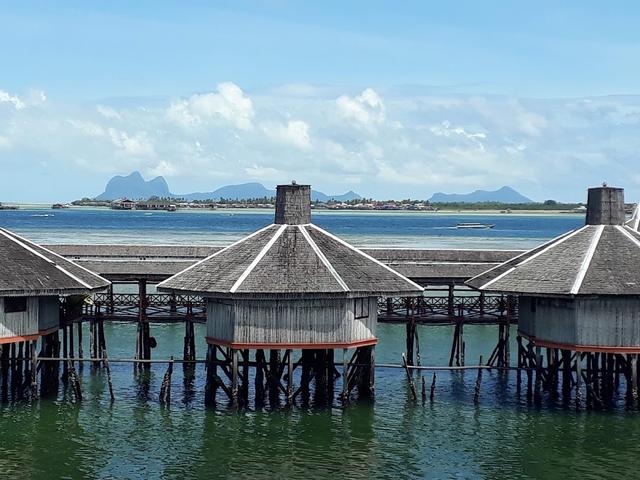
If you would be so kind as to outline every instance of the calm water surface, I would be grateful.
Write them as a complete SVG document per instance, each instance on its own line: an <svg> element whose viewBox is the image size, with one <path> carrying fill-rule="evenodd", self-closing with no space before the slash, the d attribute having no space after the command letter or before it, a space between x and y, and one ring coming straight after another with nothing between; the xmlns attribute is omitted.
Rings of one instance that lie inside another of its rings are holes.
<svg viewBox="0 0 640 480"><path fill-rule="evenodd" d="M87 367L81 373L83 404L75 406L63 390L56 400L40 400L34 404L10 403L0 406L0 477L5 478L341 478L638 478L640 469L640 415L622 410L606 413L578 413L546 400L542 408L533 407L515 393L515 376L485 372L479 405L473 405L475 373L438 373L435 402L413 402L402 370L377 369L375 404L326 407L295 407L290 410L231 411L223 406L215 412L203 408L203 370L199 366L194 379L186 381L179 366L173 374L171 408L161 408L157 398L166 365L154 365L149 375L135 376L131 365L112 363L116 401L111 405L103 372L93 372ZM42 242L118 242L223 244L270 222L272 212L159 213L117 212L93 210L55 212L53 217L38 216L52 211L0 212L0 224ZM462 248L527 248L583 223L578 216L456 215L410 214L339 214L315 214L315 223L358 244ZM423 365L445 365L453 331L450 327L419 327ZM404 346L404 327L381 324L376 356L379 363L399 363ZM183 329L180 325L152 325L152 334L159 342L152 355L157 359L181 356ZM497 335L495 327L469 326L465 330L467 364L492 351ZM105 327L110 358L133 356L135 326L110 323ZM470 232L450 228L463 221L494 222L496 229ZM204 355L203 329L198 327L198 356ZM430 384L432 374L424 374Z"/></svg>

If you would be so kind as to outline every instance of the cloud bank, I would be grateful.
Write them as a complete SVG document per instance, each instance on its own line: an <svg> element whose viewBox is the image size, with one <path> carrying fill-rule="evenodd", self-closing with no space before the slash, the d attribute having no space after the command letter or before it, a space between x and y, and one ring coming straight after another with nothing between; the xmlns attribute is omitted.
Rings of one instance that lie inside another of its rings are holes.
<svg viewBox="0 0 640 480"><path fill-rule="evenodd" d="M583 200L586 187L605 182L626 187L629 200L640 198L640 175L636 173L640 147L640 96L627 96L563 99L542 99L433 93L415 88L378 89L369 87L340 92L338 88L303 85L282 86L259 92L247 92L233 82L224 82L205 92L176 98L141 98L71 104L58 102L40 91L10 92L0 89L0 164L6 174L0 176L0 201L48 201L97 194L110 176L137 170L148 176L165 175L176 191L210 190L223 184L257 180L270 185L295 179L327 191L353 190L379 198L427 198L435 191L459 192L510 185L535 199Z"/></svg>

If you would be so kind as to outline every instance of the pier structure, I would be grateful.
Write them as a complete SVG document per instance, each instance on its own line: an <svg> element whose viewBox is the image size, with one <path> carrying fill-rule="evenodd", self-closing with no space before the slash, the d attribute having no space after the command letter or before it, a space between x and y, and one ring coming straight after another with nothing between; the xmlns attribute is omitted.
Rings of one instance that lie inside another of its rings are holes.
<svg viewBox="0 0 640 480"><path fill-rule="evenodd" d="M507 326L517 323L517 298L509 295L480 293L465 286L465 281L522 253L516 250L372 248L362 248L363 252L397 271L425 288L425 292L419 296L378 297L378 322L404 324L406 331L406 356L408 365L420 365L420 331L424 350L425 336L429 335L427 326L453 326L449 366L465 366L465 347L464 326L469 325L497 325L496 346L493 355L487 355L490 366L508 365ZM113 285L108 292L95 295L92 303L85 305L83 315L73 321L100 324L106 321L138 322L138 344L149 341L154 344L152 325L162 323L185 323L185 351L193 342L193 324L206 322L205 300L200 295L155 293L154 285L219 251L222 247L193 245L49 245L50 249L112 281ZM194 358L195 352L190 348L184 359ZM142 350L145 359L150 359L151 350ZM147 323L147 328L140 328L140 323Z"/></svg>
<svg viewBox="0 0 640 480"><path fill-rule="evenodd" d="M246 405L249 399L250 372L252 368L256 404L262 404L268 394L270 404L278 404L283 393L286 404L292 404L299 395L303 402L309 398L312 383L315 402L332 402L335 379L342 377L341 399L346 402L356 387L360 396L371 397L374 391L374 348L376 344L377 297L421 295L423 288L386 265L311 223L310 186L294 184L277 186L275 219L273 223L219 251L159 284L157 290L169 294L198 295L205 299L207 316L207 385L205 396L207 404L215 404L220 389L232 404ZM342 359L336 359L335 350L342 353ZM336 362L342 363L342 370L336 369Z"/></svg>
<svg viewBox="0 0 640 480"><path fill-rule="evenodd" d="M623 189L605 186L588 190L588 207L585 225L521 255L470 280L468 284L482 292L500 292L519 296L518 347L518 365L527 373L527 394L540 403L543 389L552 398L558 398L560 383L563 398L568 404L573 399L579 409L585 399L587 408L606 408L619 396L622 380L626 386L626 398L631 406L637 407L638 387L638 356L640 352L640 238L636 225L625 224ZM521 374L518 370L518 385L520 389Z"/></svg>
<svg viewBox="0 0 640 480"><path fill-rule="evenodd" d="M28 391L32 397L57 391L59 364L50 362L38 367L38 356L51 357L67 356L67 338L65 329L61 353L59 331L65 317L81 311L81 305L86 297L109 286L110 282L103 278L47 249L35 244L20 236L0 227L0 375L2 383L2 395L21 397ZM38 393L37 371L41 372L41 387ZM37 341L41 339L41 351L37 353ZM67 367L65 363L63 379L66 379Z"/></svg>

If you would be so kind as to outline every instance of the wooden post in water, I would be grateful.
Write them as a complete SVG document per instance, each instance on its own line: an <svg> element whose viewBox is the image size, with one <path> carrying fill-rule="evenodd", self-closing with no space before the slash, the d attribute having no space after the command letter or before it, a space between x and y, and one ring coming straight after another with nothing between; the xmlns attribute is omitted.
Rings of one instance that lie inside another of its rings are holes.
<svg viewBox="0 0 640 480"><path fill-rule="evenodd" d="M80 319L80 320L77 325L78 325L78 333L77 331L78 339L78 357L81 361L79 363L79 369L82 370L84 366L84 362L82 361L84 356L83 345L82 319Z"/></svg>
<svg viewBox="0 0 640 480"><path fill-rule="evenodd" d="M32 399L36 399L38 395L37 372L37 348L36 350L37 341L31 341L31 393Z"/></svg>
<svg viewBox="0 0 640 480"><path fill-rule="evenodd" d="M417 400L417 394L415 385L413 381L413 379L409 370L405 354L403 352L402 356L402 360L405 371L409 384L412 397L414 401Z"/></svg>
<svg viewBox="0 0 640 480"><path fill-rule="evenodd" d="M541 390L542 378L543 358L540 346L535 346L535 353L536 351L535 358L536 362L535 364L536 368L535 385L534 399L535 403L539 405L541 401Z"/></svg>
<svg viewBox="0 0 640 480"><path fill-rule="evenodd" d="M430 391L430 402L434 402L436 383L436 373L434 372L433 374L431 386Z"/></svg>
<svg viewBox="0 0 640 480"><path fill-rule="evenodd" d="M566 404L569 402L571 394L572 372L571 358L572 356L571 351L567 349L562 349L562 357L563 377L562 384L563 400Z"/></svg>
<svg viewBox="0 0 640 480"><path fill-rule="evenodd" d="M287 351L287 374L286 401L287 405L291 405L292 401L293 389L293 350L289 349Z"/></svg>
<svg viewBox="0 0 640 480"><path fill-rule="evenodd" d="M343 357L342 380L342 390L341 399L344 404L348 403L348 383L349 373L348 352L348 348L343 348Z"/></svg>
<svg viewBox="0 0 640 480"><path fill-rule="evenodd" d="M242 352L243 363L242 374L243 378L242 378L241 401L243 406L245 407L248 405L249 389L249 350L245 348Z"/></svg>
<svg viewBox="0 0 640 480"><path fill-rule="evenodd" d="M113 388L112 379L106 349L102 352L102 357L104 360L105 367L107 375L108 385L110 396L112 403L115 399ZM82 362L80 362L81 366Z"/></svg>
<svg viewBox="0 0 640 480"><path fill-rule="evenodd" d="M576 410L581 410L581 390L582 380L581 357L581 353L576 351L576 363L575 367L576 371L576 380L575 384L576 394L575 393Z"/></svg>
<svg viewBox="0 0 640 480"><path fill-rule="evenodd" d="M234 407L238 405L238 355L239 351L231 348L230 352L232 363L232 373L231 396L231 403Z"/></svg>
<svg viewBox="0 0 640 480"><path fill-rule="evenodd" d="M638 396L638 375L637 362L638 354L630 354L630 363L631 397L631 403L633 408L636 408L637 404Z"/></svg>
<svg viewBox="0 0 640 480"><path fill-rule="evenodd" d="M414 344L416 332L416 320L412 313L410 305L410 299L406 299L407 316L406 319L406 348L407 364L413 366L414 364Z"/></svg>
<svg viewBox="0 0 640 480"><path fill-rule="evenodd" d="M474 403L477 404L479 403L480 390L481 386L482 378L482 374L483 356L481 355L479 359L479 367L477 373L474 396Z"/></svg>

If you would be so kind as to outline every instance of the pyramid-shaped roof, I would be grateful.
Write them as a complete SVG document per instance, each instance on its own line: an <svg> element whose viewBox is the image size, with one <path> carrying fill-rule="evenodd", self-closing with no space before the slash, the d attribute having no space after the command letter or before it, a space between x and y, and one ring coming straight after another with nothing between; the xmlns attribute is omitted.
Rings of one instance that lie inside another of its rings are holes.
<svg viewBox="0 0 640 480"><path fill-rule="evenodd" d="M606 201L592 200L592 190L622 190L605 187L590 190L589 211L587 215L587 225L563 235L506 262L468 281L468 285L480 290L529 295L571 296L576 295L640 295L640 233L628 225L623 225L624 214L619 211L624 208L623 196L613 201L607 192L594 192L593 197L607 197Z"/></svg>
<svg viewBox="0 0 640 480"><path fill-rule="evenodd" d="M64 258L57 254L5 229L0 228L0 296L35 296L85 294L95 290L106 288L110 282L96 274Z"/></svg>
<svg viewBox="0 0 640 480"><path fill-rule="evenodd" d="M210 297L223 296L337 296L341 297L387 295L404 295L421 294L423 288L379 261L320 228L310 223L310 203L308 186L288 185L278 187L276 222L215 253L158 285L159 291L179 291L195 293Z"/></svg>

